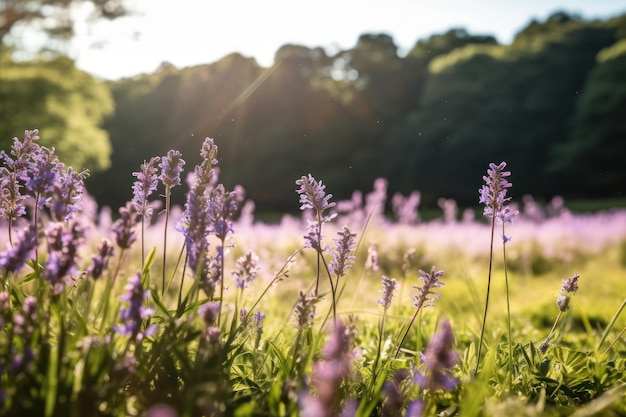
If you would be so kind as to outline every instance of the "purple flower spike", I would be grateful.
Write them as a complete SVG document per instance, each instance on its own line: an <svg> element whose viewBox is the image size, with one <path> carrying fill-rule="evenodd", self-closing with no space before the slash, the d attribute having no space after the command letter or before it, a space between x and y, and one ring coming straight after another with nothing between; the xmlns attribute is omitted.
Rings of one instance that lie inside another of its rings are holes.
<svg viewBox="0 0 626 417"><path fill-rule="evenodd" d="M320 180L318 183L310 174L307 176L303 176L295 182L300 187L297 191L300 196L301 210L304 210L308 208L315 210L317 216L321 217L324 211L335 206L335 202L329 202L329 201L333 194L325 194L325 187Z"/></svg>
<svg viewBox="0 0 626 417"><path fill-rule="evenodd" d="M334 240L335 244L335 248L333 252L333 259L329 264L329 269L339 277L345 276L346 272L353 264L355 257L353 253L355 245L355 240L356 234L352 233L348 227L344 226L342 231L341 231L336 234L340 237Z"/></svg>
<svg viewBox="0 0 626 417"><path fill-rule="evenodd" d="M565 312L569 309L571 296L573 296L578 290L578 283L579 275L575 273L575 275L566 279L562 281L563 283L561 290L556 302L558 307L561 312Z"/></svg>
<svg viewBox="0 0 626 417"><path fill-rule="evenodd" d="M114 326L116 332L123 335L130 336L131 340L139 342L147 336L153 335L156 329L156 325L152 324L142 331L141 327L143 320L152 316L154 309L145 307L144 302L149 296L149 290L144 291L141 280L141 274L138 273L128 278L128 283L125 288L126 293L120 296L120 300L128 302L128 306L120 309L121 324Z"/></svg>
<svg viewBox="0 0 626 417"><path fill-rule="evenodd" d="M383 289L379 293L381 294L381 298L379 299L378 304L381 304L386 311L389 307L393 298L394 292L396 288L397 284L396 280L393 278L389 278L383 275L382 280L382 285Z"/></svg>
<svg viewBox="0 0 626 417"><path fill-rule="evenodd" d="M236 277L236 286L239 288L247 288L250 282L252 282L256 277L258 273L259 268L258 263L258 258L253 252L249 251L246 254L237 259L236 264L236 270L232 272Z"/></svg>
<svg viewBox="0 0 626 417"><path fill-rule="evenodd" d="M425 367L425 372L417 374L416 382L421 388L431 390L442 389L446 391L452 391L456 386L458 381L451 375L451 370L459 361L459 357L453 348L454 342L454 337L451 326L448 320L444 320L439 324L438 329L429 342L426 352L423 356L423 363Z"/></svg>
<svg viewBox="0 0 626 417"><path fill-rule="evenodd" d="M159 178L164 185L169 188L179 185L181 183L180 176L182 169L186 162L180 157L182 156L180 152L176 150L169 150L166 156L162 157L159 166L161 170L161 174Z"/></svg>
<svg viewBox="0 0 626 417"><path fill-rule="evenodd" d="M299 330L302 330L311 326L316 314L315 305L317 301L316 297L310 296L306 296L304 292L300 291L299 294L298 301L295 307L295 314L296 318L294 326Z"/></svg>
<svg viewBox="0 0 626 417"><path fill-rule="evenodd" d="M486 217L494 218L504 223L510 222L519 212L512 211L504 206L511 198L506 196L508 188L513 187L507 178L512 174L508 171L505 172L506 162L502 162L498 165L491 162L487 171L487 176L482 176L485 183L479 191L480 196L479 201L481 204L485 204L484 213Z"/></svg>
<svg viewBox="0 0 626 417"><path fill-rule="evenodd" d="M418 310L423 307L434 306L434 301L440 297L440 294L431 290L441 287L445 284L438 278L443 275L445 271L437 271L434 265L429 273L422 270L418 270L420 275L419 280L423 282L422 286L413 285L412 288L418 290L417 294L414 294L414 305Z"/></svg>
<svg viewBox="0 0 626 417"><path fill-rule="evenodd" d="M87 270L87 273L95 279L100 278L106 269L109 260L113 253L114 248L111 242L107 238L102 238L100 243L98 246L98 250L97 254L92 257L92 263Z"/></svg>
<svg viewBox="0 0 626 417"><path fill-rule="evenodd" d="M134 207L129 201L126 206L119 208L120 217L112 226L112 230L115 235L117 245L123 249L128 249L136 239L135 228L138 223L137 213L135 212Z"/></svg>
<svg viewBox="0 0 626 417"><path fill-rule="evenodd" d="M148 198L156 189L158 184L157 175L157 169L155 165L159 162L160 158L158 157L154 157L148 162L144 162L141 166L141 171L131 173L138 179L133 184L133 192L134 196L132 202L138 215L148 219L152 214L152 207L148 203Z"/></svg>
<svg viewBox="0 0 626 417"><path fill-rule="evenodd" d="M84 191L84 179L89 176L89 171L76 172L70 166L66 171L59 173L57 180L54 185L51 196L46 204L50 209L51 216L54 221L68 221L73 217L74 213L80 210L81 206L81 201Z"/></svg>
<svg viewBox="0 0 626 417"><path fill-rule="evenodd" d="M53 190L55 181L60 173L64 166L58 159L54 153L54 148L49 149L41 146L36 153L32 157L32 162L29 175L26 181L26 188L30 191L32 196L41 198L38 203L41 208L46 201L45 195Z"/></svg>
<svg viewBox="0 0 626 417"><path fill-rule="evenodd" d="M9 245L7 250L0 252L0 270L5 272L5 274L18 272L25 264L31 252L35 249L36 241L36 231L30 224L23 229L20 230L17 244L14 246Z"/></svg>

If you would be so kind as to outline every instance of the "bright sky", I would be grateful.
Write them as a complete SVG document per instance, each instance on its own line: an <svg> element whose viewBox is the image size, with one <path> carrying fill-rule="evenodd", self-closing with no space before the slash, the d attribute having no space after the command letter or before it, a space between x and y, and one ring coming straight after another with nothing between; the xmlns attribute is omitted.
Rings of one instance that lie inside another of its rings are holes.
<svg viewBox="0 0 626 417"><path fill-rule="evenodd" d="M180 67L214 62L233 51L255 58L260 65L271 67L275 53L281 46L289 43L313 47L322 46L330 52L353 47L362 33L386 33L392 36L401 53L408 51L419 40L454 27L464 27L472 34L492 34L502 43L509 43L517 32L533 18L544 21L552 12L563 10L579 14L586 18L606 18L626 13L626 3L622 0L358 0L321 0L307 2L295 0L126 0L137 15L112 21L93 24L80 23L70 52L79 67L101 78L112 79L152 72L165 60Z"/></svg>

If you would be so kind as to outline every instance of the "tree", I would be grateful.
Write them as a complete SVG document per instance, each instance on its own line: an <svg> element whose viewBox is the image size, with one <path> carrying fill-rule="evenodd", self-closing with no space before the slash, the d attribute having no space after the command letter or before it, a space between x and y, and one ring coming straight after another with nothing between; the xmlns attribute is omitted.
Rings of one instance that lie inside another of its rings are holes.
<svg viewBox="0 0 626 417"><path fill-rule="evenodd" d="M25 130L40 129L41 144L50 147L54 146L61 161L79 170L86 168L95 171L107 168L111 151L107 132L99 127L104 117L111 113L113 106L113 100L107 87L85 72L78 70L70 59L61 57L39 62L15 63L0 54L0 132L0 149L7 150L10 146L12 137L22 137Z"/></svg>
<svg viewBox="0 0 626 417"><path fill-rule="evenodd" d="M90 18L95 19L99 18L112 19L127 15L129 11L124 4L126 0L0 0L0 48L10 43L15 43L18 39L9 39L14 31L25 28L44 32L48 37L61 38L67 38L72 36L74 24L72 13L72 8L81 4L90 4L93 8Z"/></svg>

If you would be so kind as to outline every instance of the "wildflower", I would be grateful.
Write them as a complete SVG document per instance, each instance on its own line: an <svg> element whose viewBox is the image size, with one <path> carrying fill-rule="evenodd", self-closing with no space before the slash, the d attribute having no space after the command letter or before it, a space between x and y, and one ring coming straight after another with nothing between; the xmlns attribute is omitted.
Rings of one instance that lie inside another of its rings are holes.
<svg viewBox="0 0 626 417"><path fill-rule="evenodd" d="M319 252L323 252L326 248L322 248L321 243L323 237L321 234L320 223L316 221L307 220L307 233L304 237L305 243L305 247L314 249Z"/></svg>
<svg viewBox="0 0 626 417"><path fill-rule="evenodd" d="M30 166L30 171L25 186L37 200L38 207L42 207L46 200L45 198L41 199L40 197L53 190L54 184L64 165L60 162L54 153L56 149L50 148L40 147L32 157L32 163Z"/></svg>
<svg viewBox="0 0 626 417"><path fill-rule="evenodd" d="M313 209L318 217L321 218L324 211L335 206L335 202L329 202L330 198L332 198L332 194L326 194L325 191L326 186L322 184L322 181L317 182L311 174L307 176L303 176L295 183L301 187L296 191L300 196L301 210L309 209Z"/></svg>
<svg viewBox="0 0 626 417"><path fill-rule="evenodd" d="M6 274L11 273L15 274L17 272L23 267L32 251L35 249L36 243L36 230L32 225L27 225L25 228L20 230L18 237L18 243L14 246L8 243L8 248L4 251L0 252L0 270L4 271Z"/></svg>
<svg viewBox="0 0 626 417"><path fill-rule="evenodd" d="M407 380L409 376L409 371L406 369L400 369L395 371L392 379L385 381L382 390L385 399L383 403L382 412L382 417L392 417L400 415L400 412L403 406L405 398L402 388L403 382Z"/></svg>
<svg viewBox="0 0 626 417"><path fill-rule="evenodd" d="M519 213L517 211L505 210L505 203L511 199L506 196L507 190L513 185L506 179L511 175L510 171L505 171L506 162L502 162L498 165L490 163L487 172L487 176L482 176L485 183L479 191L480 197L479 202L486 205L483 212L485 216L497 219L505 223L510 222L513 217Z"/></svg>
<svg viewBox="0 0 626 417"><path fill-rule="evenodd" d="M422 399L418 398L410 403L406 410L405 417L421 417L423 412L424 407L424 403Z"/></svg>
<svg viewBox="0 0 626 417"><path fill-rule="evenodd" d="M123 207L119 209L120 218L112 225L112 230L114 233L116 238L116 242L119 247L123 249L128 249L136 239L137 237L134 231L136 226L138 223L137 213L136 213L133 205L129 202Z"/></svg>
<svg viewBox="0 0 626 417"><path fill-rule="evenodd" d="M301 394L301 409L307 414L308 410L302 406L308 405L317 410L324 411L317 415L331 416L339 416L341 411L339 389L344 379L350 376L353 357L352 350L352 334L344 324L340 321L336 321L332 329L327 342L323 349L323 359L314 363L313 366L312 385L315 389L315 398L308 393Z"/></svg>
<svg viewBox="0 0 626 417"><path fill-rule="evenodd" d="M152 157L149 162L144 162L140 167L141 171L131 173L138 179L133 184L133 192L134 196L132 202L138 215L148 219L152 214L152 207L148 204L147 199L157 187L157 176L155 164L161 159L158 157Z"/></svg>
<svg viewBox="0 0 626 417"><path fill-rule="evenodd" d="M379 293L381 296L377 304L381 304L386 311L390 306L397 283L394 278L389 278L383 275L382 280L382 285L383 289Z"/></svg>
<svg viewBox="0 0 626 417"><path fill-rule="evenodd" d="M4 160L6 166L13 172L17 174L19 179L26 179L26 172L32 157L37 151L40 146L36 143L40 138L38 134L38 130L25 130L24 138L21 142L17 137L13 137L13 142L10 153L13 157L13 158L6 154L4 150L0 151L0 160Z"/></svg>
<svg viewBox="0 0 626 417"><path fill-rule="evenodd" d="M249 251L246 254L238 258L236 262L236 270L232 272L236 277L236 286L239 288L246 288L256 277L258 273L259 268L258 263L258 258L253 252Z"/></svg>
<svg viewBox="0 0 626 417"><path fill-rule="evenodd" d="M26 214L25 206L19 202L26 198L20 192L20 185L14 172L10 172L6 167L0 167L0 217L10 221L12 221Z"/></svg>
<svg viewBox="0 0 626 417"><path fill-rule="evenodd" d="M257 329L259 329L262 327L262 323L263 321L266 317L266 315L260 311L256 311L254 314L254 323Z"/></svg>
<svg viewBox="0 0 626 417"><path fill-rule="evenodd" d="M162 157L159 166L161 173L159 177L160 181L164 184L165 187L170 188L180 184L180 175L182 171L182 167L185 165L185 161L180 157L182 156L180 152L176 150L169 150L166 156Z"/></svg>
<svg viewBox="0 0 626 417"><path fill-rule="evenodd" d="M209 301L198 308L198 313L202 318L204 322L207 327L214 325L217 321L217 318L219 314L219 302L213 301Z"/></svg>
<svg viewBox="0 0 626 417"><path fill-rule="evenodd" d="M209 205L209 212L211 216L212 231L217 238L223 242L229 233L233 232L232 223L233 218L237 210L237 193L233 191L229 192L226 192L222 184L218 184L210 194Z"/></svg>
<svg viewBox="0 0 626 417"><path fill-rule="evenodd" d="M414 306L418 309L423 307L434 306L434 301L440 297L440 294L432 291L432 289L441 287L445 284L438 278L443 275L445 271L437 271L434 265L429 273L422 270L418 270L420 275L419 280L423 282L422 287L415 285L411 287L419 291L414 296Z"/></svg>
<svg viewBox="0 0 626 417"><path fill-rule="evenodd" d="M67 221L73 217L74 213L80 209L81 205L81 199L84 192L84 179L88 177L89 171L76 172L70 167L65 171L60 172L53 187L51 195L46 204L50 209L51 218L55 221Z"/></svg>
<svg viewBox="0 0 626 417"><path fill-rule="evenodd" d="M155 323L150 325L143 331L141 331L142 320L151 317L155 309L144 307L144 301L149 297L149 290L144 291L141 280L141 274L138 273L128 278L128 283L125 287L126 293L120 296L120 300L128 303L128 306L120 309L121 324L114 326L115 331L120 334L130 336L131 340L139 342L147 336L153 335L156 329Z"/></svg>
<svg viewBox="0 0 626 417"><path fill-rule="evenodd" d="M428 345L426 352L422 357L422 361L424 365L425 369L424 373L418 373L416 377L416 382L421 388L431 390L442 389L446 391L451 391L456 387L457 381L451 374L451 369L459 362L459 358L457 354L453 349L454 337L451 326L448 320L443 320L439 325L437 331L431 339Z"/></svg>
<svg viewBox="0 0 626 417"><path fill-rule="evenodd" d="M295 307L295 311L296 319L295 327L300 330L310 327L314 318L316 314L315 308L315 304L317 301L316 297L310 296L306 296L304 292L300 291L299 294L298 301Z"/></svg>
<svg viewBox="0 0 626 417"><path fill-rule="evenodd" d="M90 275L95 279L97 279L102 276L103 272L105 271L109 260L113 253L114 248L111 242L107 238L102 238L100 243L97 248L98 250L97 254L92 257L92 264L88 267L87 272Z"/></svg>
<svg viewBox="0 0 626 417"><path fill-rule="evenodd" d="M571 296L577 292L578 288L578 283L579 275L575 273L575 275L566 279L562 281L563 283L559 296L556 302L558 307L561 312L566 312L569 308L570 300Z"/></svg>
<svg viewBox="0 0 626 417"><path fill-rule="evenodd" d="M354 250L356 234L352 233L351 232L348 226L344 226L342 231L337 232L340 238L334 239L335 244L335 248L333 252L333 259L329 263L329 269L339 277L344 276L353 263L355 258L352 254Z"/></svg>
<svg viewBox="0 0 626 417"><path fill-rule="evenodd" d="M370 271L375 272L379 270L378 258L378 254L376 242L372 241L369 246L368 249L367 260L366 258L365 268Z"/></svg>
<svg viewBox="0 0 626 417"><path fill-rule="evenodd" d="M55 294L59 294L65 286L68 277L75 272L79 245L83 242L84 230L80 225L74 223L69 231L64 230L62 223L51 223L46 231L46 235L48 239L48 258L44 267L43 274L52 287Z"/></svg>

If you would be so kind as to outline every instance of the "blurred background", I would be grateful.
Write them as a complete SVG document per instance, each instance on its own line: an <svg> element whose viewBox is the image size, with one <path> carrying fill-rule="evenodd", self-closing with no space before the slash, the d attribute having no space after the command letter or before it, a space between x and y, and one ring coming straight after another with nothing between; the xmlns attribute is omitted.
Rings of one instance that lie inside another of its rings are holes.
<svg viewBox="0 0 626 417"><path fill-rule="evenodd" d="M528 194L543 202L558 195L582 207L626 206L626 5L621 1L534 1L520 2L410 1L402 0L299 3L278 0L221 2L184 0L0 0L0 149L8 149L16 136L22 138L25 129L39 129L43 146L54 146L65 165L93 171L86 187L99 203L116 209L132 197L133 173L144 160L180 149L190 171L200 160L200 145L206 136L214 138L220 150L220 180L228 187L243 186L260 216L298 210L295 180L309 173L322 180L336 199L349 198L354 190L370 191L376 178L388 179L388 193L421 191L422 207L436 207L438 198L454 199L462 207L478 206L478 190L489 162L506 161L513 174L511 195L515 201ZM173 190L174 201L183 202L185 190Z"/></svg>

